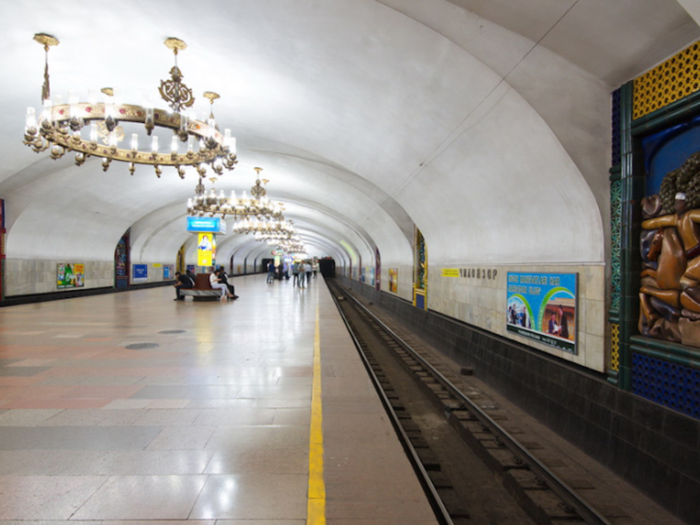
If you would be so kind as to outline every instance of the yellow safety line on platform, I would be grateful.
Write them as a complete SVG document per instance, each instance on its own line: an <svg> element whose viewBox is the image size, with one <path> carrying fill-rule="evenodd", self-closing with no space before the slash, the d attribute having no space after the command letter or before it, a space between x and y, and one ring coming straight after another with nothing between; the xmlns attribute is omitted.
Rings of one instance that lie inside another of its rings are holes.
<svg viewBox="0 0 700 525"><path fill-rule="evenodd" d="M325 525L325 503L326 499L324 478L322 417L320 341L320 328L319 309L317 305L316 311L313 368L313 380L311 410L310 443L309 456L309 475L307 517L307 525Z"/></svg>

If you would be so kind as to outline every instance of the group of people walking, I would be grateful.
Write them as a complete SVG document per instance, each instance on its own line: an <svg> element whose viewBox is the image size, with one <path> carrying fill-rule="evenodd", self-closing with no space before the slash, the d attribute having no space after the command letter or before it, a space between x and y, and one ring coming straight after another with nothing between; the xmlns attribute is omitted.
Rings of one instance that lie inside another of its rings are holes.
<svg viewBox="0 0 700 525"><path fill-rule="evenodd" d="M316 263L309 260L303 261L295 261L291 266L293 281L293 285L304 289L309 283L312 278L316 279L318 267ZM274 262L270 261L267 268L268 272L267 279L267 283L273 282L277 273L280 280L285 279L289 279L288 268L281 265L275 267Z"/></svg>

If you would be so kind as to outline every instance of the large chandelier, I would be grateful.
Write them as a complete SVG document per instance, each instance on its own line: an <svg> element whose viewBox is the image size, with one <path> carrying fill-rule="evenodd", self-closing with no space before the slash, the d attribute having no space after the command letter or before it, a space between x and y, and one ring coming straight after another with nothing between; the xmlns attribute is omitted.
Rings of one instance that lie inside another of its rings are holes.
<svg viewBox="0 0 700 525"><path fill-rule="evenodd" d="M294 228L288 221L282 220L261 220L257 218L248 218L236 222L232 229L234 233L245 234L286 234L294 232Z"/></svg>
<svg viewBox="0 0 700 525"><path fill-rule="evenodd" d="M158 178L162 174L161 166L173 166L184 179L186 166L194 166L201 177L205 176L207 166L220 176L224 169L233 170L237 161L235 139L227 128L222 135L217 127L212 108L206 121L198 121L193 114L186 114L185 109L192 107L195 99L191 90L182 81L183 76L177 65L178 52L187 48L184 41L169 37L164 44L175 53L175 66L170 70L171 80L163 81L158 89L162 99L169 104L170 110L156 109L148 100L142 105L122 104L113 88L103 88L104 102L98 102L94 93L89 94L88 102L80 102L71 93L66 105L58 95L52 102L49 81L48 54L51 47L59 44L58 39L46 34L35 34L34 39L45 47L46 59L42 97L43 109L38 118L33 107L27 109L24 143L38 153L50 149L50 157L56 161L68 152L75 151L75 164L80 166L91 156L101 157L103 170L107 171L112 161L127 162L129 171L133 176L137 164L152 165ZM134 123L143 125L148 136L155 130L173 131L168 152L160 152L158 133L152 135L149 150L140 149L138 133L131 133L129 148L119 147L127 135L120 122L130 126ZM204 95L212 104L220 95L207 91ZM84 129L89 130L89 136L81 136ZM179 143L187 143L181 148Z"/></svg>
<svg viewBox="0 0 700 525"><path fill-rule="evenodd" d="M275 247L279 249L284 251L289 254L305 255L307 253L305 245L299 240L295 240L293 241L284 241L274 244Z"/></svg>
<svg viewBox="0 0 700 525"><path fill-rule="evenodd" d="M295 229L291 231L272 232L268 232L254 231L254 240L260 242L265 242L271 244L277 242L294 238L296 235L296 231Z"/></svg>
<svg viewBox="0 0 700 525"><path fill-rule="evenodd" d="M251 189L251 197L244 191L241 197L237 197L235 191L231 191L230 196L226 196L223 190L216 192L213 186L207 194L201 177L195 189L195 196L187 201L187 211L189 215L208 216L220 215L225 218L228 214L236 219L247 219L256 218L260 220L284 221L284 206L280 203L274 203L267 197L267 192L263 186L269 181L259 177L262 168L256 167L257 177L255 184ZM214 183L216 178L211 179Z"/></svg>

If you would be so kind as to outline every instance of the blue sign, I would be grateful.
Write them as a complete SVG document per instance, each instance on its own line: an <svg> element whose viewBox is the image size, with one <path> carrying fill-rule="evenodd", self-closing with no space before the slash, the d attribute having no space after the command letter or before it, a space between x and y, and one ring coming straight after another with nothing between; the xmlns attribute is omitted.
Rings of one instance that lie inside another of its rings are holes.
<svg viewBox="0 0 700 525"><path fill-rule="evenodd" d="M147 279L148 275L148 264L133 264L133 280L140 279Z"/></svg>
<svg viewBox="0 0 700 525"><path fill-rule="evenodd" d="M507 273L507 330L520 335L574 354L577 354L576 345L577 274Z"/></svg>
<svg viewBox="0 0 700 525"><path fill-rule="evenodd" d="M226 224L221 218L215 217L187 217L187 232L210 233L215 233L226 234Z"/></svg>

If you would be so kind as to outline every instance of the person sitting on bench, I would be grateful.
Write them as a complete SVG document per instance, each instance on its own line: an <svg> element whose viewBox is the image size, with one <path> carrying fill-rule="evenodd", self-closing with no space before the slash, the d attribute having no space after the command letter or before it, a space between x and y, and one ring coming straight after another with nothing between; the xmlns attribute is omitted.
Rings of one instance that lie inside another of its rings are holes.
<svg viewBox="0 0 700 525"><path fill-rule="evenodd" d="M221 289L221 301L224 301L227 297L231 299L235 296L229 292L227 285L221 282L220 275L220 270L213 270L210 276L210 284L213 289Z"/></svg>
<svg viewBox="0 0 700 525"><path fill-rule="evenodd" d="M176 289L176 300L184 301L185 297L182 296L180 292L181 289L192 289L195 284L193 280L189 275L178 272L175 273L177 282L174 286Z"/></svg>

